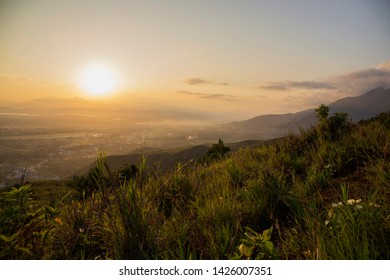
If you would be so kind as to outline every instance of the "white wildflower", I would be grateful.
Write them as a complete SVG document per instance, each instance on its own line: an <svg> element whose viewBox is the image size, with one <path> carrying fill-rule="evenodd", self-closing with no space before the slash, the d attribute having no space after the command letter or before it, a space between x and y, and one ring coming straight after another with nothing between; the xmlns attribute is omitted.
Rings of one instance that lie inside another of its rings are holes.
<svg viewBox="0 0 390 280"><path fill-rule="evenodd" d="M342 202L337 202L339 203L332 203L332 207L335 208L341 207L343 204Z"/></svg>
<svg viewBox="0 0 390 280"><path fill-rule="evenodd" d="M380 208L381 206L375 203L370 202L369 205L376 208Z"/></svg>
<svg viewBox="0 0 390 280"><path fill-rule="evenodd" d="M356 205L354 208L358 210L361 209L363 209L363 206L359 205Z"/></svg>
<svg viewBox="0 0 390 280"><path fill-rule="evenodd" d="M348 205L351 205L355 203L355 200L353 199L348 199L347 202Z"/></svg>
<svg viewBox="0 0 390 280"><path fill-rule="evenodd" d="M329 224L329 220L325 220L325 226Z"/></svg>
<svg viewBox="0 0 390 280"><path fill-rule="evenodd" d="M352 199L348 199L347 202L348 206L349 205L357 204L361 202L361 199L356 199L358 200Z"/></svg>

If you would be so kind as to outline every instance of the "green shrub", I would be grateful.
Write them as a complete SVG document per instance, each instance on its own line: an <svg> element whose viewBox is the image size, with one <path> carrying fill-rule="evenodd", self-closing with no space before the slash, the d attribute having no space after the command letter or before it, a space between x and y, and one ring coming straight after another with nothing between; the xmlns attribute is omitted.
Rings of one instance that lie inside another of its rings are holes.
<svg viewBox="0 0 390 280"><path fill-rule="evenodd" d="M230 147L224 145L224 142L220 139L219 139L217 144L213 144L212 146L207 152L204 158L204 161L207 162L211 162L215 160L218 160L222 158L228 153L230 152Z"/></svg>
<svg viewBox="0 0 390 280"><path fill-rule="evenodd" d="M246 228L245 237L244 239L241 239L241 243L238 248L238 253L234 253L233 259L261 260L265 260L274 259L277 257L276 251L272 242L270 241L272 235L273 227L272 225L270 229L264 230L262 234L256 232L249 228Z"/></svg>

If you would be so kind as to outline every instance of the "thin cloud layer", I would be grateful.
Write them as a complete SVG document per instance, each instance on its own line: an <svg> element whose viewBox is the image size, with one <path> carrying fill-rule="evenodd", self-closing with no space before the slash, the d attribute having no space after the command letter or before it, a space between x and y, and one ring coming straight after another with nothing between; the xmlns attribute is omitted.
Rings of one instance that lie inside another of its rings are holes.
<svg viewBox="0 0 390 280"><path fill-rule="evenodd" d="M194 85L209 84L213 83L213 82L199 78L190 78L184 81L187 82L185 83L192 85Z"/></svg>
<svg viewBox="0 0 390 280"><path fill-rule="evenodd" d="M377 66L377 69L380 69L390 71L390 61L388 61L383 63L382 63Z"/></svg>
<svg viewBox="0 0 390 280"><path fill-rule="evenodd" d="M225 85L225 86L229 85L229 83L223 82L218 82L207 80L197 77L193 78L190 78L185 80L185 83L191 85L203 85L208 84L221 85Z"/></svg>
<svg viewBox="0 0 390 280"><path fill-rule="evenodd" d="M309 81L287 81L283 82L272 82L267 85L259 87L266 90L281 91L286 91L294 89L306 89L310 90L327 89L335 89L335 88L332 84L327 82Z"/></svg>
<svg viewBox="0 0 390 280"><path fill-rule="evenodd" d="M354 95L362 94L363 93L374 88L380 87L389 88L390 86L390 60L389 61L379 64L376 68L370 68L351 72L346 74L330 77L324 81L282 81L270 82L257 88L269 91L279 91L302 90L310 90L315 91L319 90L332 94L336 92L342 92Z"/></svg>
<svg viewBox="0 0 390 280"><path fill-rule="evenodd" d="M233 100L233 96L225 94L217 94L203 93L188 91L180 90L179 93L188 95L195 96L200 98L209 99L219 99L228 101L232 101Z"/></svg>
<svg viewBox="0 0 390 280"><path fill-rule="evenodd" d="M371 69L367 69L353 72L349 74L340 77L343 77L349 79L362 79L380 77L385 77L389 75L389 71L376 68L369 68Z"/></svg>
<svg viewBox="0 0 390 280"><path fill-rule="evenodd" d="M378 65L376 68L372 68L356 71L343 75L332 77L329 80L337 89L346 92L353 94L360 94L372 89L379 87L390 88L390 61L387 61Z"/></svg>

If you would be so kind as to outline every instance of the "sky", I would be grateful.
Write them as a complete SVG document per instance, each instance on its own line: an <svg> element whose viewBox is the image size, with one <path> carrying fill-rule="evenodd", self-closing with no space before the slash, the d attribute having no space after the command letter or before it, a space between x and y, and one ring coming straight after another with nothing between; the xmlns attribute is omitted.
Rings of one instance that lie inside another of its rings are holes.
<svg viewBox="0 0 390 280"><path fill-rule="evenodd" d="M317 106L322 103L328 104L343 97L357 95L377 86L390 87L390 2L385 0L332 0L322 1L300 0L293 1L285 0L249 0L233 1L229 0L195 1L169 0L165 1L133 0L65 0L0 0L0 106L9 106L33 100L52 100L57 103L68 99L98 100L111 107L146 108L150 110L179 110L200 113L214 112L216 118L229 120L249 118L261 114L294 112ZM104 65L116 79L115 90L102 97L93 97L83 85L83 71L91 65ZM46 102L36 106L48 106Z"/></svg>

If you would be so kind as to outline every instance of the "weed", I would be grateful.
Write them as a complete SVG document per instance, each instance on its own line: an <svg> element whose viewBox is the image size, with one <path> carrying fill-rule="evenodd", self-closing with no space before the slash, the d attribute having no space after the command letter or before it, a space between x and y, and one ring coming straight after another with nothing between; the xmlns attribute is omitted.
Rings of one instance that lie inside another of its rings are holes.
<svg viewBox="0 0 390 280"><path fill-rule="evenodd" d="M257 147L245 148L230 154L221 139L208 155L211 160L178 164L175 170L164 172L147 168L148 160L143 156L140 166L126 166L118 171L111 169L103 152L98 154L96 164L87 175L75 177L64 189L38 186L31 188L28 184L0 192L0 258L11 259L264 259L389 259L390 221L389 193L390 171L389 157L390 113L382 114L376 118L353 125L348 122L346 114L336 114L329 117L326 108L316 113L321 118L318 126ZM272 228L262 231L265 225L271 224Z"/></svg>

